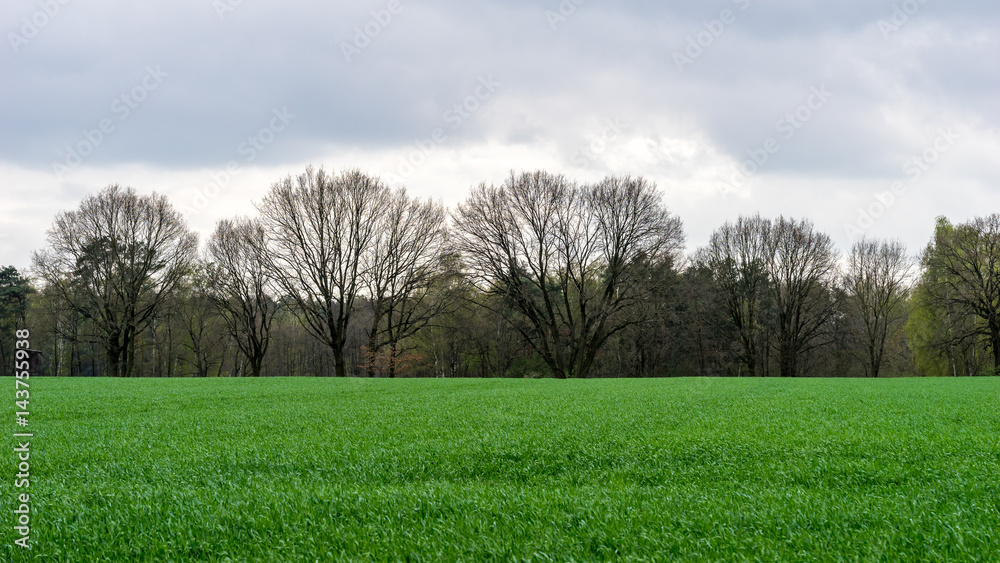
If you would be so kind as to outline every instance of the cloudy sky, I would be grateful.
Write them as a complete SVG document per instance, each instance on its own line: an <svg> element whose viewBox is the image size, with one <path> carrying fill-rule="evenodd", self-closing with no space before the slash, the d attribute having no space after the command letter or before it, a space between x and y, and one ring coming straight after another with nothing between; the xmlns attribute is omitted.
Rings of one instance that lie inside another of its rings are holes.
<svg viewBox="0 0 1000 563"><path fill-rule="evenodd" d="M349 2L233 0L175 0L163 3L60 0L8 1L0 20L7 44L0 48L0 263L26 267L58 211L76 207L82 197L114 182L166 194L204 237L220 217L250 213L272 182L312 165L335 169L358 166L418 195L455 204L478 182L501 182L509 170L547 169L586 182L611 174L644 175L659 184L668 206L684 220L690 251L705 243L715 227L744 213L809 217L844 249L859 234L901 238L914 252L928 242L936 215L959 221L1000 210L1000 4L993 0L717 0L612 2L599 0L461 2L456 0L386 0Z"/></svg>

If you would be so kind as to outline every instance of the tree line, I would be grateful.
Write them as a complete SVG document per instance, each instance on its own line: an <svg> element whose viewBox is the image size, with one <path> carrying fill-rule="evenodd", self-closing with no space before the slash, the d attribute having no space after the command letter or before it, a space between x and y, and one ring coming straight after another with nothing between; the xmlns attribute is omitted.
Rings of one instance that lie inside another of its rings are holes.
<svg viewBox="0 0 1000 563"><path fill-rule="evenodd" d="M221 219L204 246L165 196L112 185L56 216L43 249L33 254L31 271L0 269L0 360L10 363L14 327L30 326L33 345L43 353L42 374L61 376L201 376L528 377L813 376L994 375L1000 366L1000 214L957 224L939 218L931 242L915 257L898 241L861 239L845 255L808 220L747 214L718 228L705 246L685 255L682 221L668 210L656 185L641 177L611 177L586 185L546 171L511 173L501 184L480 184L454 209L413 196L357 169L334 172L311 168L275 183L256 205L258 216Z"/></svg>

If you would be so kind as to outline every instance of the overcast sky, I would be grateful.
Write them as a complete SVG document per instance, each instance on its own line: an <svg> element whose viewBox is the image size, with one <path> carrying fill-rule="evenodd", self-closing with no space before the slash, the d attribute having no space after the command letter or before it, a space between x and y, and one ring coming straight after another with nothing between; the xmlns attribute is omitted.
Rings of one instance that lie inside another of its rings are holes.
<svg viewBox="0 0 1000 563"><path fill-rule="evenodd" d="M311 164L332 169L359 167L417 195L455 204L478 182L501 182L510 170L544 169L589 182L610 174L643 175L657 182L669 208L684 220L689 252L704 244L715 227L744 213L809 217L845 250L860 233L902 239L915 253L927 243L939 214L958 221L1000 210L1000 4L994 0L880 0L538 1L385 0L361 2L226 0L174 0L165 3L59 0L17 0L6 3L0 22L7 43L0 49L0 263L26 268L58 211L76 207L82 198L114 182L167 195L204 239L220 217L250 213L272 183Z"/></svg>

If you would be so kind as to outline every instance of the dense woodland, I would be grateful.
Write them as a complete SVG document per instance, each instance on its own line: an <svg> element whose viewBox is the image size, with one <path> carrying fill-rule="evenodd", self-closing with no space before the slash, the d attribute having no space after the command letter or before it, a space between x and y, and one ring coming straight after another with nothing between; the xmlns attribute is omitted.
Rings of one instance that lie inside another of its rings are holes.
<svg viewBox="0 0 1000 563"><path fill-rule="evenodd" d="M685 255L682 221L668 211L656 186L641 177L609 177L596 184L581 184L547 172L512 173L501 185L478 185L455 210L414 197L356 169L335 173L312 169L276 182L257 205L258 217L223 219L202 245L166 197L112 185L57 216L30 270L0 269L0 360L11 366L14 328L28 326L33 347L42 352L41 375L177 377L182 376L559 377L783 376L788 377L970 376L995 374L1000 363L1000 214L957 225L939 218L929 245L915 256L896 241L862 239L843 253L807 220L745 216L717 228L707 246Z"/></svg>

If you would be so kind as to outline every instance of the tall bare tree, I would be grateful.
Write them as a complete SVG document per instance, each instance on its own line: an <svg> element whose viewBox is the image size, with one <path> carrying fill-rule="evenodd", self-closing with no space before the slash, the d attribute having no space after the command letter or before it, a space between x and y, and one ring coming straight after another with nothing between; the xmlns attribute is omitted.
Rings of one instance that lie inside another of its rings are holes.
<svg viewBox="0 0 1000 563"><path fill-rule="evenodd" d="M446 214L442 204L410 198L403 188L391 193L385 211L378 219L368 251L364 255L363 277L367 295L372 307L372 321L368 332L367 361L370 372L382 368L389 377L395 377L402 342L425 326L447 301L429 298L434 282L444 282L445 273L441 265L447 251L445 244L447 239Z"/></svg>
<svg viewBox="0 0 1000 563"><path fill-rule="evenodd" d="M654 185L641 178L608 178L596 185L578 186L563 177L540 171L512 175L500 186L479 185L455 215L458 247L464 255L472 281L484 290L498 294L520 315L508 315L508 319L558 378L586 377L598 351L609 337L640 320L641 309L634 306L642 300L642 276L650 263L657 263L680 249L683 241L681 222L666 210Z"/></svg>
<svg viewBox="0 0 1000 563"><path fill-rule="evenodd" d="M858 331L862 341L866 372L869 377L878 377L882 367L887 341L905 325L905 302L909 295L908 280L913 267L913 262L906 252L905 246L900 241L877 241L863 238L853 244L845 277L845 288L852 303L851 311L857 315Z"/></svg>
<svg viewBox="0 0 1000 563"><path fill-rule="evenodd" d="M761 375L760 371L764 349L767 345L767 329L761 318L765 311L768 285L769 266L774 260L775 248L771 221L758 215L746 217L742 216L734 223L726 223L714 232L707 247L701 252L699 257L712 273L715 282L719 289L729 317L736 330L740 345L740 357L750 377Z"/></svg>
<svg viewBox="0 0 1000 563"><path fill-rule="evenodd" d="M268 267L265 229L259 220L243 218L220 220L208 243L208 252L213 261L212 282L212 296L225 321L231 336L250 368L252 377L261 376L263 363L271 342L271 328L279 306L269 291L274 281L272 270Z"/></svg>
<svg viewBox="0 0 1000 563"><path fill-rule="evenodd" d="M197 250L197 238L163 195L139 195L134 188L111 185L97 194L85 198L77 210L59 213L47 235L48 248L33 255L34 269L42 280L53 289L69 307L93 322L104 350L108 376L134 376L136 338L169 294L186 274Z"/></svg>
<svg viewBox="0 0 1000 563"><path fill-rule="evenodd" d="M331 348L334 358L336 377L347 376L345 347L355 303L363 283L363 270L380 222L388 207L390 189L380 180L356 170L332 174L310 168L297 177L290 177L273 185L270 192L259 205L263 223L271 238L267 263L282 292L296 303L303 327Z"/></svg>
<svg viewBox="0 0 1000 563"><path fill-rule="evenodd" d="M780 217L773 223L771 242L773 246L773 255L768 265L769 288L775 312L775 336L780 372L783 377L798 377L801 357L823 343L824 329L837 311L830 291L835 282L838 254L829 236L816 231L809 220L798 221Z"/></svg>

